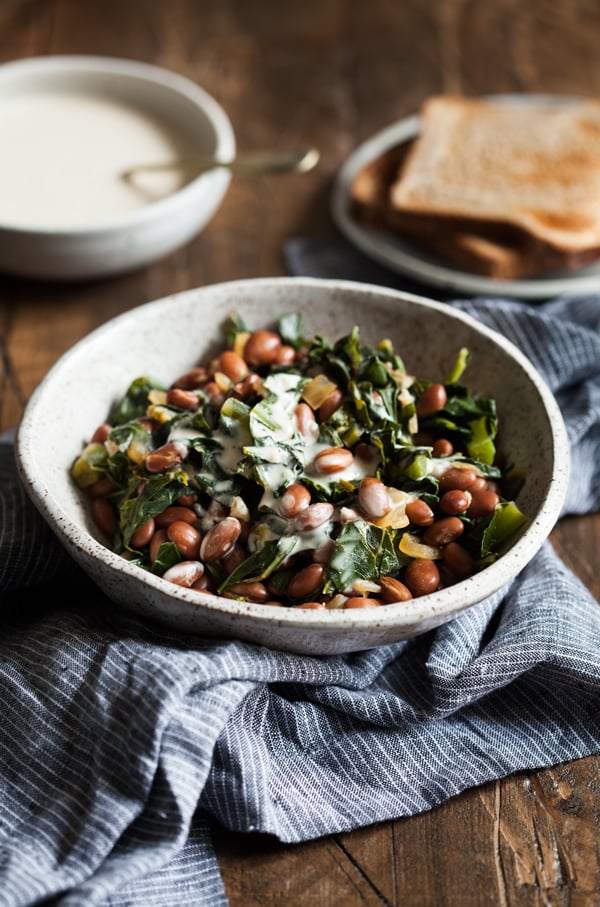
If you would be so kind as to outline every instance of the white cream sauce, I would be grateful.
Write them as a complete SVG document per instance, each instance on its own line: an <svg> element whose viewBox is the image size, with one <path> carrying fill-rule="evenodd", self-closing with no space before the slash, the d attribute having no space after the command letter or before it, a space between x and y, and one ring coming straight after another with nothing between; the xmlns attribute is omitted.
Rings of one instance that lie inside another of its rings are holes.
<svg viewBox="0 0 600 907"><path fill-rule="evenodd" d="M325 486L341 481L359 481L363 477L374 473L378 459L363 460L356 457L350 466L333 474L323 475L313 466L316 455L331 445L316 440L318 428L315 422L315 431L307 437L299 432L295 412L304 383L300 376L285 373L268 376L264 383L271 395L254 407L250 414L250 425L254 442L250 449L258 450L263 461L255 465L264 489L259 506L266 516L254 529L249 541L250 549L254 550L270 540L292 532L296 534L293 523L278 516L278 499L285 488L305 475ZM246 427L231 421L232 434L228 434L219 428L212 432L212 438L222 446L217 459L222 469L229 474L235 473L238 464L249 448ZM328 521L315 529L298 534L295 550L307 550L319 547L327 541L333 522ZM195 436L193 428L181 424L170 431L169 440L189 440ZM301 473L297 474L290 448L300 465Z"/></svg>
<svg viewBox="0 0 600 907"><path fill-rule="evenodd" d="M193 152L191 141L165 122L116 98L48 90L1 98L0 106L0 224L49 228L70 228L98 223L136 210L171 193L184 184L184 173L175 171L146 174L131 185L119 176L123 171L137 164L168 161L188 156Z"/></svg>

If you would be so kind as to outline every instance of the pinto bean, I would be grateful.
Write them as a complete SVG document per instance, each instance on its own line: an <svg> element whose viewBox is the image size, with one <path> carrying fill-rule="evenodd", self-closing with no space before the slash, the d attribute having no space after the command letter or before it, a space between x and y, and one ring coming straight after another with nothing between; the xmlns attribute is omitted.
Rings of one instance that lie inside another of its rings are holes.
<svg viewBox="0 0 600 907"><path fill-rule="evenodd" d="M195 367L181 376L173 383L173 387L189 390L198 389L204 386L208 380L208 371L203 367Z"/></svg>
<svg viewBox="0 0 600 907"><path fill-rule="evenodd" d="M446 515L455 516L464 513L471 503L472 495L469 490L451 489L443 494L439 503L440 508Z"/></svg>
<svg viewBox="0 0 600 907"><path fill-rule="evenodd" d="M168 442L150 453L145 459L144 464L147 471L154 474L165 472L180 464L183 459L187 456L188 450L187 445L180 442Z"/></svg>
<svg viewBox="0 0 600 907"><path fill-rule="evenodd" d="M110 433L113 427L108 423L103 423L98 426L93 434L91 439L91 443L103 443L107 440Z"/></svg>
<svg viewBox="0 0 600 907"><path fill-rule="evenodd" d="M324 569L322 565L318 563L311 563L295 574L289 582L287 591L290 598L299 599L314 595L321 587L323 583L324 573Z"/></svg>
<svg viewBox="0 0 600 907"><path fill-rule="evenodd" d="M444 407L447 401L447 394L443 384L436 383L425 388L415 405L416 412L419 419L424 419L434 414Z"/></svg>
<svg viewBox="0 0 600 907"><path fill-rule="evenodd" d="M445 438L441 438L434 441L432 448L432 453L434 457L439 458L447 457L452 455L454 451L454 447L450 440Z"/></svg>
<svg viewBox="0 0 600 907"><path fill-rule="evenodd" d="M477 476L473 482L469 485L468 489L472 494L477 491L486 490L488 489L488 483L485 477L481 476Z"/></svg>
<svg viewBox="0 0 600 907"><path fill-rule="evenodd" d="M358 490L358 500L361 509L368 519L373 520L379 519L391 510L391 504L387 490L383 482L377 478L368 476L362 479Z"/></svg>
<svg viewBox="0 0 600 907"><path fill-rule="evenodd" d="M257 394L261 384L261 379L259 375L254 372L251 372L234 386L232 393L240 399L245 400Z"/></svg>
<svg viewBox="0 0 600 907"><path fill-rule="evenodd" d="M197 519L196 513L190 506L171 505L155 518L157 528L165 528L175 521L183 521L190 524L194 524Z"/></svg>
<svg viewBox="0 0 600 907"><path fill-rule="evenodd" d="M300 513L295 519L295 524L299 531L310 531L317 528L324 523L330 520L333 514L334 508L332 504L328 502L318 502L312 504Z"/></svg>
<svg viewBox="0 0 600 907"><path fill-rule="evenodd" d="M246 600L258 603L263 603L269 599L269 593L266 587L262 582L256 581L243 581L230 585L227 591L237 597L241 597Z"/></svg>
<svg viewBox="0 0 600 907"><path fill-rule="evenodd" d="M293 483L287 487L279 502L279 511L282 516L287 519L296 517L310 505L311 500L311 496L308 488L300 483Z"/></svg>
<svg viewBox="0 0 600 907"><path fill-rule="evenodd" d="M243 351L245 360L251 365L256 367L275 363L278 354L282 345L280 336L276 333L266 330L256 330L250 336L246 343Z"/></svg>
<svg viewBox="0 0 600 907"><path fill-rule="evenodd" d="M211 580L210 576L205 572L195 581L191 584L190 588L194 590L208 592L212 591L212 587Z"/></svg>
<svg viewBox="0 0 600 907"><path fill-rule="evenodd" d="M222 556L221 561L223 567L226 575L230 575L247 557L247 553L245 548L238 540L230 550L226 554Z"/></svg>
<svg viewBox="0 0 600 907"><path fill-rule="evenodd" d="M389 603L407 601L413 597L409 588L399 580L390 576L380 577L379 584L381 590L380 595L385 603Z"/></svg>
<svg viewBox="0 0 600 907"><path fill-rule="evenodd" d="M87 490L91 497L95 498L98 497L105 497L118 487L114 481L108 476L103 476L90 486L89 485Z"/></svg>
<svg viewBox="0 0 600 907"><path fill-rule="evenodd" d="M475 471L471 469L463 469L456 467L450 467L440 476L439 483L440 491L444 492L453 489L457 489L464 490L469 489L477 477Z"/></svg>
<svg viewBox="0 0 600 907"><path fill-rule="evenodd" d="M448 516L435 521L432 525L426 528L423 534L422 539L425 544L434 547L439 547L456 540L464 531L464 524L457 516Z"/></svg>
<svg viewBox="0 0 600 907"><path fill-rule="evenodd" d="M155 520L151 517L133 533L130 540L132 547L139 549L146 547L149 543L154 535L155 531Z"/></svg>
<svg viewBox="0 0 600 907"><path fill-rule="evenodd" d="M467 515L473 519L480 519L488 516L492 514L499 502L499 497L496 492L489 490L483 490L473 493L471 502L467 511Z"/></svg>
<svg viewBox="0 0 600 907"><path fill-rule="evenodd" d="M352 465L354 458L353 452L346 448L336 447L329 447L319 452L314 459L314 464L319 473L324 474L331 474L342 471Z"/></svg>
<svg viewBox="0 0 600 907"><path fill-rule="evenodd" d="M407 565L405 572L405 583L411 591L413 595L418 596L429 594L437 590L440 583L440 575L436 563L432 560L421 558L416 558Z"/></svg>
<svg viewBox="0 0 600 907"><path fill-rule="evenodd" d="M316 420L313 411L309 405L301 401L296 407L294 411L298 431L301 435L306 436L310 435L311 430L316 424Z"/></svg>
<svg viewBox="0 0 600 907"><path fill-rule="evenodd" d="M167 538L175 544L181 556L186 560L197 560L199 556L200 545L201 541L201 534L196 528L185 521L181 520L176 520L171 523L166 530Z"/></svg>
<svg viewBox="0 0 600 907"><path fill-rule="evenodd" d="M292 365L296 359L296 350L290 345L282 344L278 351L274 361L276 365Z"/></svg>
<svg viewBox="0 0 600 907"><path fill-rule="evenodd" d="M431 525L434 521L434 514L432 510L426 502L419 498L415 498L409 502L406 506L405 512L411 523L420 527Z"/></svg>
<svg viewBox="0 0 600 907"><path fill-rule="evenodd" d="M188 411L194 411L198 409L200 402L198 397L193 391L180 388L172 388L167 393L166 402L168 406L174 407Z"/></svg>
<svg viewBox="0 0 600 907"><path fill-rule="evenodd" d="M458 542L450 542L442 549L442 556L444 563L454 575L461 578L469 576L473 574L475 567L475 561L472 555Z"/></svg>
<svg viewBox="0 0 600 907"><path fill-rule="evenodd" d="M313 552L313 560L317 563L325 565L330 561L335 544L334 540L330 538L326 538Z"/></svg>
<svg viewBox="0 0 600 907"><path fill-rule="evenodd" d="M343 394L340 389L336 389L325 399L319 408L319 418L320 422L325 422L335 413L340 406L343 400Z"/></svg>
<svg viewBox="0 0 600 907"><path fill-rule="evenodd" d="M379 600L375 598L363 596L358 596L356 597L351 597L347 599L343 606L344 609L358 609L375 607L381 604Z"/></svg>
<svg viewBox="0 0 600 907"><path fill-rule="evenodd" d="M204 391L208 398L209 405L214 409L220 409L223 404L225 399L225 395L223 391L215 381L209 381L204 387Z"/></svg>
<svg viewBox="0 0 600 907"><path fill-rule="evenodd" d="M185 494L177 498L177 506L183 506L181 507L191 508L196 501L198 497L194 494Z"/></svg>
<svg viewBox="0 0 600 907"><path fill-rule="evenodd" d="M238 354L232 350L224 350L219 357L219 370L229 378L233 383L237 383L246 377L249 371L248 366L244 359Z"/></svg>
<svg viewBox="0 0 600 907"><path fill-rule="evenodd" d="M157 529L154 534L149 544L149 556L152 564L156 561L160 547L164 543L168 541L167 533L165 529Z"/></svg>
<svg viewBox="0 0 600 907"><path fill-rule="evenodd" d="M361 515L357 509L348 507L340 507L339 513L340 523L343 524L361 519Z"/></svg>
<svg viewBox="0 0 600 907"><path fill-rule="evenodd" d="M204 565L199 561L190 560L179 562L168 569L163 575L163 579L180 586L189 588L197 582L204 573Z"/></svg>
<svg viewBox="0 0 600 907"><path fill-rule="evenodd" d="M203 538L200 549L200 556L203 561L210 562L217 560L227 554L233 547L240 535L242 527L240 521L234 517L228 516L213 526Z"/></svg>
<svg viewBox="0 0 600 907"><path fill-rule="evenodd" d="M92 499L91 506L92 517L98 529L106 536L112 538L117 524L117 515L115 509L110 501L105 497L97 497Z"/></svg>

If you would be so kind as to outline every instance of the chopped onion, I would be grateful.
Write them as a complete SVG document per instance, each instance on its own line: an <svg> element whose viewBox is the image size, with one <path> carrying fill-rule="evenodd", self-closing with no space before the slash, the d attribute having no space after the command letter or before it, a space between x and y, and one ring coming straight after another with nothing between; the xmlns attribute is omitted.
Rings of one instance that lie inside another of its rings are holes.
<svg viewBox="0 0 600 907"><path fill-rule="evenodd" d="M152 389L148 394L148 398L151 403L155 405L162 405L166 404L167 396L167 392L159 389Z"/></svg>
<svg viewBox="0 0 600 907"><path fill-rule="evenodd" d="M358 595L367 597L369 593L378 594L381 590L380 585L372 581L366 580L356 580L352 586L352 591Z"/></svg>
<svg viewBox="0 0 600 907"><path fill-rule="evenodd" d="M392 504L390 511L374 522L378 527L386 529L399 529L409 525L410 521L406 514L406 506L414 496L392 486L386 486L389 498Z"/></svg>
<svg viewBox="0 0 600 907"><path fill-rule="evenodd" d="M251 335L250 331L239 331L235 336L233 347L233 351L242 358L244 358L244 353L245 347Z"/></svg>
<svg viewBox="0 0 600 907"><path fill-rule="evenodd" d="M167 407L153 404L154 405L149 406L146 413L147 417L162 424L170 422L173 417L173 410Z"/></svg>
<svg viewBox="0 0 600 907"><path fill-rule="evenodd" d="M240 496L235 496L231 499L229 515L235 517L242 522L250 522L250 511L244 499Z"/></svg>
<svg viewBox="0 0 600 907"><path fill-rule="evenodd" d="M326 609L339 609L343 608L345 604L348 599L344 594L338 593L329 600L326 604Z"/></svg>
<svg viewBox="0 0 600 907"><path fill-rule="evenodd" d="M127 457L133 462L137 463L138 465L143 463L146 457L153 449L151 443L142 443L138 438L134 437L127 449Z"/></svg>
<svg viewBox="0 0 600 907"><path fill-rule="evenodd" d="M336 384L328 379L325 375L319 374L312 379L306 386L302 392L301 397L313 410L317 410L322 404L334 391L338 389Z"/></svg>
<svg viewBox="0 0 600 907"><path fill-rule="evenodd" d="M420 558L433 560L442 558L441 549L433 546L426 545L420 542L417 536L407 532L402 535L399 545L399 550L410 557L415 558Z"/></svg>
<svg viewBox="0 0 600 907"><path fill-rule="evenodd" d="M222 372L216 371L214 375L214 380L217 385L222 392L227 393L232 385L232 381Z"/></svg>

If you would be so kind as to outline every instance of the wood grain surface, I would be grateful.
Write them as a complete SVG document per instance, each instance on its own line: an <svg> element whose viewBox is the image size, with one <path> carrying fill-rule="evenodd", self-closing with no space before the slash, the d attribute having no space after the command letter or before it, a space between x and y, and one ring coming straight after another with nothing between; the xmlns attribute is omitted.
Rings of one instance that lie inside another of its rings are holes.
<svg viewBox="0 0 600 907"><path fill-rule="evenodd" d="M62 353L89 331L124 310L182 289L229 279L285 274L282 242L293 235L328 236L335 232L329 212L329 194L337 169L358 143L395 120L414 112L425 97L435 93L548 92L600 96L600 4L595 0L313 0L288 4L273 0L1 0L0 5L0 62L37 55L80 53L125 57L158 64L194 79L217 98L233 121L239 149L313 145L322 151L318 168L303 176L235 178L220 210L204 232L182 249L152 266L117 279L73 284L45 284L0 277L0 428L15 426L31 391ZM593 907L600 904L600 755L541 771L516 775L462 794L425 814L293 846L262 837L215 830L221 867L232 907L439 905L446 907ZM551 537L562 557L600 599L600 515L564 520Z"/></svg>

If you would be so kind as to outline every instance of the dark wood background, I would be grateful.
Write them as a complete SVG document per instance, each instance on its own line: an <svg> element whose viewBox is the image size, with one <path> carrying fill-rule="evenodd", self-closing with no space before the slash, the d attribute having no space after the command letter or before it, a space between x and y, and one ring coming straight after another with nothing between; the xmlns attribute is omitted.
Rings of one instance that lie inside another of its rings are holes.
<svg viewBox="0 0 600 907"><path fill-rule="evenodd" d="M220 101L232 120L241 151L276 146L317 146L322 153L318 168L306 176L235 178L219 212L204 232L184 248L152 266L117 279L75 284L46 284L0 277L0 429L16 425L27 397L58 357L84 334L126 309L183 289L229 279L286 274L281 245L288 236L322 237L335 233L329 212L329 193L337 169L359 142L397 119L415 112L424 97L435 93L552 92L600 96L600 4L595 0L307 0L300 3L262 0L0 0L0 62L28 56L64 53L100 54L138 59L168 68L197 81ZM328 905L425 905L455 907L560 907L593 907L600 904L600 756L536 772L519 774L465 793L425 814L295 846L217 830L218 853L232 907ZM566 561L599 598L600 516L564 520L551 537Z"/></svg>

